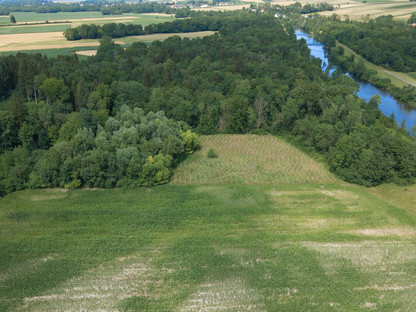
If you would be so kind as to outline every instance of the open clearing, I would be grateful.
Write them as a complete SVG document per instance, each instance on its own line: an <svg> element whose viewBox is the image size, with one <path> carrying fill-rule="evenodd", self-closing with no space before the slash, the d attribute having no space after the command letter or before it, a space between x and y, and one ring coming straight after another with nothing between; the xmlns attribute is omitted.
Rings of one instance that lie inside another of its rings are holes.
<svg viewBox="0 0 416 312"><path fill-rule="evenodd" d="M0 200L0 311L279 311L416 311L415 293L416 289L416 254L415 187L386 186L368 189L339 182L328 183L329 172L321 182L310 183L261 185L218 183L214 185L192 185L193 177L189 177L189 185L166 185L153 188L94 190L28 190L11 194ZM261 161L278 162L285 168L297 167L301 170L299 159L314 164L309 158L276 138L255 136L204 136L203 150L188 159L187 168L214 160L225 162L228 144L233 152L248 150L243 157L253 176L265 174L262 167L252 168L258 157L250 151L264 145L259 154L270 151ZM206 159L205 150L212 147L218 152L218 159ZM290 157L276 151L276 147L287 152ZM312 172L317 173L325 171L322 167Z"/></svg>
<svg viewBox="0 0 416 312"><path fill-rule="evenodd" d="M320 12L321 15L330 16L335 13L343 20L347 15L351 19L358 19L375 18L382 15L391 15L397 19L407 20L410 16L410 15L416 11L416 3L405 1L384 1L376 2L366 1L369 3L356 2L352 2L345 4L341 4L340 7L333 11Z"/></svg>
<svg viewBox="0 0 416 312"><path fill-rule="evenodd" d="M30 50L38 50L90 46L99 46L99 40L88 40L68 41L64 38L63 33L68 27L75 27L84 24L93 24L102 25L106 23L117 23L140 24L144 26L175 20L173 16L165 14L123 14L116 16L104 16L99 12L69 12L47 13L19 12L13 12L18 22L19 26L8 26L0 27L0 52ZM0 21L8 22L9 16L0 16ZM54 22L66 22L57 24L55 23L45 23L45 21ZM152 39L146 39L144 40L151 41ZM153 39L155 40L164 40L162 39ZM34 24L35 23L44 23L42 24ZM166 34L162 34L166 38ZM129 43L132 40L128 39Z"/></svg>
<svg viewBox="0 0 416 312"><path fill-rule="evenodd" d="M20 34L16 34L0 35L0 52L30 50L40 50L51 49L83 47L99 46L99 39L94 39L71 41L67 41L61 32L50 32L52 33ZM211 35L215 32L209 31L204 32L186 33L177 33L157 34L138 36L132 36L115 39L115 43L123 45L126 44L130 44L137 41L141 41L148 42L158 40L164 40L172 36L179 36L182 38L193 38Z"/></svg>
<svg viewBox="0 0 416 312"><path fill-rule="evenodd" d="M172 178L172 184L208 184L231 183L258 184L303 183L330 183L338 180L327 171L322 164L307 156L277 137L272 136L242 135L220 135L216 136L200 136L202 148L180 165ZM205 156L211 147L218 154L218 158L209 159Z"/></svg>

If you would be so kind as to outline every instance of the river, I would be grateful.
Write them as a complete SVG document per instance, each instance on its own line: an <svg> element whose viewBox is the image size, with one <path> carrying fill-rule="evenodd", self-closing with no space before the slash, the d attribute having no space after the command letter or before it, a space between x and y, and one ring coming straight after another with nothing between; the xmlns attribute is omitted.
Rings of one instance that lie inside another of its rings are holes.
<svg viewBox="0 0 416 312"><path fill-rule="evenodd" d="M403 103L400 102L388 93L368 83L355 80L359 83L360 87L357 96L364 98L367 102L373 95L379 94L381 98L381 103L378 105L382 113L390 117L394 112L395 120L400 126L403 120L405 120L406 129L411 130L416 124L416 110ZM329 61L325 52L323 44L313 39L311 35L305 33L299 30L296 30L296 36L298 40L304 38L313 56L322 59L322 67L324 71L328 67Z"/></svg>

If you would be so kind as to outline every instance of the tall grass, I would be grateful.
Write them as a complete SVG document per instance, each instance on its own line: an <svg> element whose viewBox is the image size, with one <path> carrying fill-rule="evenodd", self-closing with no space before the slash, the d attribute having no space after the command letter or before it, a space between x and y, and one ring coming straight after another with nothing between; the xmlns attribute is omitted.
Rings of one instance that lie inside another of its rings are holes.
<svg viewBox="0 0 416 312"><path fill-rule="evenodd" d="M271 136L243 135L214 135L214 136L201 136L202 149L190 157L178 167L172 179L172 184L222 184L232 183L255 184L314 183L325 183L338 181L322 164L306 155L277 137ZM206 157L207 153L211 148L217 152L218 157L213 159Z"/></svg>

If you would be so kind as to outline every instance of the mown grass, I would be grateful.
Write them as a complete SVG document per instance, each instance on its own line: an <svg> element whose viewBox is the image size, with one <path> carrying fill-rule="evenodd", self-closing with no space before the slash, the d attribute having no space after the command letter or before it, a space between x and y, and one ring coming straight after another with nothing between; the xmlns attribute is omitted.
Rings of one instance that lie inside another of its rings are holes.
<svg viewBox="0 0 416 312"><path fill-rule="evenodd" d="M77 19L89 19L94 18L98 19L104 16L99 12L67 12L47 13L25 12L11 12L11 14L15 16L17 22L21 23L25 22L50 21L68 20Z"/></svg>
<svg viewBox="0 0 416 312"><path fill-rule="evenodd" d="M0 27L0 35L5 34L13 34L30 33L51 32L64 31L72 25L68 24L52 24L50 25L44 25L22 26L16 26Z"/></svg>
<svg viewBox="0 0 416 312"><path fill-rule="evenodd" d="M72 21L80 24L84 23L89 24L95 23L96 24L101 24L114 22L117 23L126 20L130 23L135 24L141 24L144 26L154 23L158 23L166 21L170 21L174 19L174 17L170 15L160 15L142 14L126 13L118 15L103 15L99 12L69 12L47 13L23 12L14 12L10 14L14 15L18 23L44 22L47 21L51 22L56 21ZM8 23L10 21L8 17L4 17L0 22Z"/></svg>
<svg viewBox="0 0 416 312"><path fill-rule="evenodd" d="M388 201L364 188L337 182L331 183L323 178L322 182L260 185L219 183L208 185L166 185L153 188L97 190L30 190L13 193L0 200L0 311L289 311L412 311L416 309L414 297L416 272L416 223L414 215L402 208L404 202ZM300 152L275 156L277 146L284 150L284 142L269 137L247 136L215 136L202 138L204 149L189 159L188 168L212 159L202 159L205 148L215 148L219 161L225 162L227 153L241 151L235 145L239 144L247 151L242 157L250 168L244 178L254 175L251 163L260 159L249 150L258 149L259 154L265 151L257 146L266 143L271 152L260 160L272 163L278 158L283 167L299 167ZM382 189L373 189L377 192L390 196ZM226 149L232 139L235 147ZM265 173L261 167L257 167L258 173ZM398 187L391 192L399 192Z"/></svg>

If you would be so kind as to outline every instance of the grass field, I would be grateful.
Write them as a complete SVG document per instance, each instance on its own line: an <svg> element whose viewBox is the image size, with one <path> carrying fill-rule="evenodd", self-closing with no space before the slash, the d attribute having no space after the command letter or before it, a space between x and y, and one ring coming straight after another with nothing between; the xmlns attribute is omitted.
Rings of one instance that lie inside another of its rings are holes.
<svg viewBox="0 0 416 312"><path fill-rule="evenodd" d="M68 27L75 27L84 24L97 24L101 25L109 22L120 23L140 24L144 26L157 23L171 21L175 18L169 15L155 14L125 14L114 16L104 16L97 12L62 12L46 14L19 12L14 14L19 24L29 23L28 25L10 26L6 26L0 27L0 52L14 51L56 49L63 48L63 49L84 46L98 45L98 40L86 40L69 42L64 38L63 33ZM54 23L35 25L30 25L30 23L39 22L45 22L46 20L50 21L68 21L71 23L53 24ZM0 24L5 23L9 23L9 16L0 16ZM131 43L132 39L128 39L129 42L123 42L122 44Z"/></svg>
<svg viewBox="0 0 416 312"><path fill-rule="evenodd" d="M407 1L401 1L367 0L365 4L362 1L342 3L335 11L319 12L323 15L329 16L335 13L336 14L343 18L347 16L351 19L358 19L375 18L382 15L391 15L396 18L404 21L408 19L412 13L416 12L416 3L410 3ZM332 1L327 1L330 3Z"/></svg>
<svg viewBox="0 0 416 312"><path fill-rule="evenodd" d="M375 70L380 78L386 78L390 79L393 86L401 88L405 86L411 85L416 86L416 78L410 74L388 70L382 67L369 62L364 58L356 53L352 50L346 46L338 42L337 41L337 46L343 47L345 55L349 56L350 55L354 55L356 60L359 59L363 60L364 63L367 68Z"/></svg>
<svg viewBox="0 0 416 312"><path fill-rule="evenodd" d="M33 34L47 32L62 32L66 30L67 28L71 27L71 24L67 23L63 24L45 25L17 26L0 27L0 35L7 34L20 34L29 33ZM1 35L0 38L1 40Z"/></svg>
<svg viewBox="0 0 416 312"><path fill-rule="evenodd" d="M61 33L46 33L42 36L31 37L29 34L12 35L4 36L8 40L0 41L0 55L13 55L19 52L24 53L40 53L50 57L56 57L59 55L73 55L74 52L81 51L88 51L90 56L92 55L91 50L97 50L99 43L98 39L72 41L68 41L61 38ZM209 31L200 31L202 32L169 34L157 34L138 36L132 36L114 39L116 43L124 47L128 47L133 43L138 41L149 42L157 40L164 40L172 36L178 36L182 38L194 38L208 36L212 35L215 32ZM54 41L50 39L54 37Z"/></svg>
<svg viewBox="0 0 416 312"><path fill-rule="evenodd" d="M180 165L172 179L173 184L211 184L232 183L255 184L306 183L330 183L338 180L320 163L307 156L283 141L273 136L241 135L220 135L216 136L204 136L200 137L202 148ZM207 151L212 148L218 154L218 158L206 159Z"/></svg>
<svg viewBox="0 0 416 312"><path fill-rule="evenodd" d="M91 50L93 48L97 49L99 45L99 39L94 39L71 41L67 41L60 32L54 32L50 33L37 33L36 35L28 34L16 34L0 35L0 55L14 54L18 52L23 52L30 53L31 51L35 53L41 53L50 56L55 57L59 54L68 55L75 51ZM209 31L203 31L205 32L162 34L155 34L139 36L133 36L118 38L114 39L116 43L126 47L137 41L149 42L157 40L164 40L172 36L179 36L182 38L193 38L211 35L215 32Z"/></svg>
<svg viewBox="0 0 416 312"><path fill-rule="evenodd" d="M414 311L416 307L415 292L416 238L415 205L400 199L400 193L415 192L415 188L394 187L390 192L396 195L388 202L379 196L389 196L383 188L367 189L339 182L329 183L325 179L320 183L277 184L263 185L222 183L198 185L167 185L153 188L98 190L31 190L13 193L0 200L0 311L297 311ZM292 156L302 157L277 138L270 150L275 152L275 146L287 151L277 156L284 167L300 166ZM218 153L217 161L226 163L225 148L232 136L203 137L204 145L210 144ZM234 140L244 147L248 143L257 146L253 135L246 140L237 135ZM247 153L245 162L249 165L258 161L255 155ZM271 137L257 137L262 144L273 142ZM203 161L201 154L192 161L200 165Z"/></svg>
<svg viewBox="0 0 416 312"><path fill-rule="evenodd" d="M24 53L28 54L35 53L40 53L46 56L51 58L55 58L59 55L65 55L69 56L74 54L75 52L80 51L87 51L95 48L95 52L98 47L97 45L94 46L72 47L67 48L49 49L24 50L16 51L12 51L0 52L0 56L3 55L14 55L18 53ZM79 58L84 57L82 54L79 54Z"/></svg>
<svg viewBox="0 0 416 312"><path fill-rule="evenodd" d="M112 22L118 22L119 20L128 21L135 24L141 24L144 26L154 23L159 23L162 21L170 21L174 19L172 15L156 14L144 14L126 13L118 15L103 15L99 12L69 12L47 13L21 12L13 12L18 24L33 23L39 23L47 21L51 22L55 21L64 22L68 21L78 24L86 23L87 24L98 23L100 24ZM9 17L8 16L0 18L0 22L9 22Z"/></svg>

